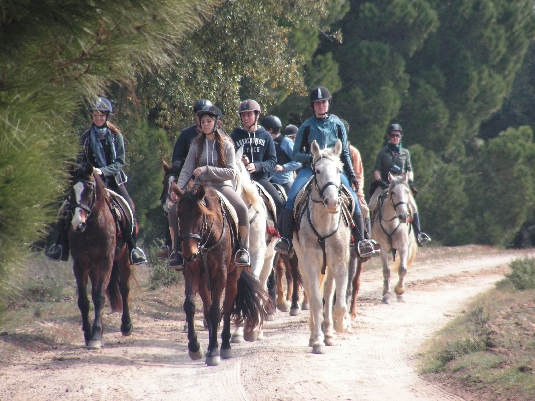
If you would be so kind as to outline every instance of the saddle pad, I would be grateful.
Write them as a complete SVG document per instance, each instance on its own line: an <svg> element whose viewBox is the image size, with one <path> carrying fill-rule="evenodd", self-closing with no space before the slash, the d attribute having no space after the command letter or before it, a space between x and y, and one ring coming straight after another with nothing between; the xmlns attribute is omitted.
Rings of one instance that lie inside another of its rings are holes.
<svg viewBox="0 0 535 401"><path fill-rule="evenodd" d="M238 233L238 217L236 212L234 208L227 198L221 193L218 190L217 193L222 203L228 212L229 218L230 216L230 221L233 225L235 234L236 233Z"/></svg>
<svg viewBox="0 0 535 401"><path fill-rule="evenodd" d="M306 203L307 198L309 197L305 195L305 191L308 195L309 191L308 190L310 186L313 179L313 176L311 176L304 186L301 189L298 193L295 200L293 212L294 212L294 219L298 220L299 212Z"/></svg>
<svg viewBox="0 0 535 401"><path fill-rule="evenodd" d="M287 200L287 195L283 186L279 184L275 183L272 182L272 184L277 190L283 202L286 202Z"/></svg>
<svg viewBox="0 0 535 401"><path fill-rule="evenodd" d="M106 189L106 190L111 198L115 199L127 214L126 218L127 218L129 222L128 226L130 230L129 234L131 235L134 229L135 224L134 219L133 211L131 209L128 203L122 196L115 192L107 188Z"/></svg>
<svg viewBox="0 0 535 401"><path fill-rule="evenodd" d="M266 201L267 199L266 206L268 207L268 211L272 213L273 216L277 216L275 203L274 203L273 199L269 193L265 190L263 186L255 182L255 184L261 196L265 198Z"/></svg>

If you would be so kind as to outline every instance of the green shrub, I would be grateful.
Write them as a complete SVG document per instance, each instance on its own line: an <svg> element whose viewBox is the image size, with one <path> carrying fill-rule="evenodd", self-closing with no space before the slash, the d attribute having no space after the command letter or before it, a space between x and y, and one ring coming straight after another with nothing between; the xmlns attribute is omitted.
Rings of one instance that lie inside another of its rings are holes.
<svg viewBox="0 0 535 401"><path fill-rule="evenodd" d="M163 286L169 286L178 283L180 278L182 274L172 269L168 268L166 260L159 260L155 254L159 247L159 244L154 243L154 245L149 247L148 254L150 266L149 287L152 291L156 289Z"/></svg>
<svg viewBox="0 0 535 401"><path fill-rule="evenodd" d="M535 289L535 258L531 257L527 257L523 259L515 259L510 263L511 273L505 275L513 284L518 290Z"/></svg>

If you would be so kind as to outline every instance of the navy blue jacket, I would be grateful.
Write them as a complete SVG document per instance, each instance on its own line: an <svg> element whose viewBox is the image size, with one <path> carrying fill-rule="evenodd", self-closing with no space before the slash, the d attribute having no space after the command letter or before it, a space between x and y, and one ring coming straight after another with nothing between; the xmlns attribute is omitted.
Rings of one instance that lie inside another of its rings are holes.
<svg viewBox="0 0 535 401"><path fill-rule="evenodd" d="M236 150L243 146L243 155L248 157L250 162L255 164L256 172L252 173L251 177L256 180L263 179L268 179L271 171L275 168L277 161L275 146L271 134L260 125L255 132L248 132L240 127L234 129L230 136L234 142Z"/></svg>
<svg viewBox="0 0 535 401"><path fill-rule="evenodd" d="M199 135L200 131L197 130L197 125L195 124L184 129L179 136L175 144L172 157L172 163L178 162L183 163L187 156L190 147L194 139Z"/></svg>

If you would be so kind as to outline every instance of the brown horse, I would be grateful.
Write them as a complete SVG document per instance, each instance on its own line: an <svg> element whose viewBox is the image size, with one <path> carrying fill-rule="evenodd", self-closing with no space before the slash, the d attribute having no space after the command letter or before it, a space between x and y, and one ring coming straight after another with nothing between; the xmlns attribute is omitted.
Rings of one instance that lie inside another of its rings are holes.
<svg viewBox="0 0 535 401"><path fill-rule="evenodd" d="M128 248L122 231L118 231L112 212L112 206L110 197L100 176L93 173L94 167L89 163L85 167L73 166L71 172L72 187L69 201L73 216L68 231L68 235L73 263L73 269L77 284L78 294L78 305L82 315L82 325L86 346L90 349L101 349L103 329L102 322L102 314L105 302L105 294L108 298L113 312L122 310L121 332L125 337L133 332L129 311L128 298L130 289L129 281L132 276L132 270L129 259ZM91 283L91 292L95 313L93 325L89 322L89 302L87 294L88 279Z"/></svg>
<svg viewBox="0 0 535 401"><path fill-rule="evenodd" d="M194 323L195 305L195 296L197 291L202 299L204 315L209 333L209 343L205 363L210 366L218 365L220 360L232 357L230 342L231 316L238 323L244 322L245 333L252 332L256 326L261 326L265 318L272 308L271 301L267 292L252 275L240 266L236 266L233 259L235 244L233 226L216 190L212 188L200 185L197 190L183 191L173 181L171 189L179 197L177 211L182 242L182 252L186 263L184 271L185 287L185 299L184 306L188 327L188 352L191 359L196 360L202 358L203 354L197 336ZM221 336L222 343L220 350L217 337L219 324L223 313L223 328Z"/></svg>

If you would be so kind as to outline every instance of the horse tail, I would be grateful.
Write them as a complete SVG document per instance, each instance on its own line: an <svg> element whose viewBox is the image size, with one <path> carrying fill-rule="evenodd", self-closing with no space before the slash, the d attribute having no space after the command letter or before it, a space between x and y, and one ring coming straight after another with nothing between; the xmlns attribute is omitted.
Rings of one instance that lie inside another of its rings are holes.
<svg viewBox="0 0 535 401"><path fill-rule="evenodd" d="M415 259L418 252L418 246L414 231L411 231L410 235L409 256L407 263L407 266L411 266L411 265Z"/></svg>
<svg viewBox="0 0 535 401"><path fill-rule="evenodd" d="M251 273L244 269L241 273L237 283L238 289L234 304L233 315L237 324L244 323L244 329L247 331L253 330L254 328L263 324L264 319L269 313L273 313L274 309L273 301L266 290L261 286L259 282Z"/></svg>
<svg viewBox="0 0 535 401"><path fill-rule="evenodd" d="M399 254L397 254L395 260L391 260L388 262L388 266L391 272L391 273L395 273L398 271L400 264L400 259Z"/></svg>
<svg viewBox="0 0 535 401"><path fill-rule="evenodd" d="M113 264L109 283L106 290L112 311L117 312L121 311L123 306L122 302L122 298L119 285L120 279L120 267L118 262L114 261Z"/></svg>

